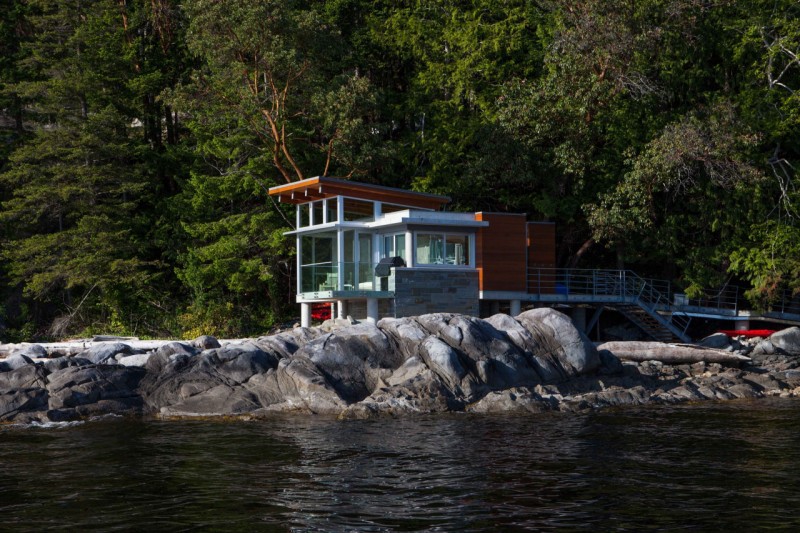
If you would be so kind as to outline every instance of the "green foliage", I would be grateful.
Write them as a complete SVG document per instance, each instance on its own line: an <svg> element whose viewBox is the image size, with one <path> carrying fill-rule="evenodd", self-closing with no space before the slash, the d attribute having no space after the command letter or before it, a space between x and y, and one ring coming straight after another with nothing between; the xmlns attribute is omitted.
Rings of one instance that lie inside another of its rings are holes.
<svg viewBox="0 0 800 533"><path fill-rule="evenodd" d="M99 332L152 335L211 333L228 337L258 333L293 314L294 251L283 233L292 226L293 215L267 197L269 186L323 174L447 194L456 208L522 212L558 223L560 264L593 267L627 264L652 276L670 277L691 295L724 283L748 284L753 301L765 307L784 290L798 290L798 197L795 187L800 128L800 8L795 0L697 2L693 0L425 1L134 0L79 3L44 0L0 0L0 289L1 327L7 338Z"/></svg>

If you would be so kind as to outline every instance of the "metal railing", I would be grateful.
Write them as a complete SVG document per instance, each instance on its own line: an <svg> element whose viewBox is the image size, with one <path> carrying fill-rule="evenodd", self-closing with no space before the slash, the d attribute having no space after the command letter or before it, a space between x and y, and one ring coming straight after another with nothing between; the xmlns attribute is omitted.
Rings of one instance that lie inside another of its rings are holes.
<svg viewBox="0 0 800 533"><path fill-rule="evenodd" d="M628 303L638 305L646 310L656 319L664 313L670 316L672 320L661 317L665 323L669 323L683 334L687 331L690 319L672 304L670 283L664 280L646 279L629 270L550 269L542 268L533 268L528 270L528 293L541 295L542 299L553 301L573 301L580 300L601 303Z"/></svg>
<svg viewBox="0 0 800 533"><path fill-rule="evenodd" d="M800 295L796 295L792 290L784 290L780 299L780 300L770 305L764 312L765 315L787 315L800 316Z"/></svg>
<svg viewBox="0 0 800 533"><path fill-rule="evenodd" d="M743 301L738 287L734 286L726 286L721 289L714 291L709 291L700 298L687 298L684 294L676 293L674 296L674 305L684 309L696 309L701 310L705 309L730 311L729 312L735 315L743 304L747 305Z"/></svg>

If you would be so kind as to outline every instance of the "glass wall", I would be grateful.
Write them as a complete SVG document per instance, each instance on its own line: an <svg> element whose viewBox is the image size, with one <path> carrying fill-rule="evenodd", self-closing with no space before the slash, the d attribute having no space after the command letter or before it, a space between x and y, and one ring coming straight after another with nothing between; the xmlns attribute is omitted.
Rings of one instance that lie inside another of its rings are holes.
<svg viewBox="0 0 800 533"><path fill-rule="evenodd" d="M336 290L337 286L338 267L337 258L337 243L336 232L327 232L318 234L301 236L301 292L312 292Z"/></svg>
<svg viewBox="0 0 800 533"><path fill-rule="evenodd" d="M381 257L386 258L399 256L407 261L406 257L405 242L405 233L397 233L399 234L384 235L382 239L382 246Z"/></svg>
<svg viewBox="0 0 800 533"><path fill-rule="evenodd" d="M470 256L470 235L439 233L416 233L416 263L420 265L442 265L469 266Z"/></svg>

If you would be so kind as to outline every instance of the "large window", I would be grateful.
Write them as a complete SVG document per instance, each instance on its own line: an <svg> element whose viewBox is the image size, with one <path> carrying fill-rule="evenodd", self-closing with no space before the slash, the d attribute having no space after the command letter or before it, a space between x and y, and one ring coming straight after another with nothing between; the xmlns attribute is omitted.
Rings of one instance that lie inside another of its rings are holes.
<svg viewBox="0 0 800 533"><path fill-rule="evenodd" d="M299 227L304 227L315 226L327 223L336 222L338 218L337 207L337 198L333 197L325 200L320 200L304 204L298 205L298 217Z"/></svg>
<svg viewBox="0 0 800 533"><path fill-rule="evenodd" d="M434 233L416 233L416 263L420 265L441 265L470 266L470 236L462 234Z"/></svg>
<svg viewBox="0 0 800 533"><path fill-rule="evenodd" d="M381 257L386 258L398 256L407 261L405 247L405 233L400 233L396 234L383 236L383 241Z"/></svg>
<svg viewBox="0 0 800 533"><path fill-rule="evenodd" d="M335 232L328 232L319 234L303 236L301 242L302 253L301 258L301 292L308 292L332 290L337 290L337 274L338 270L337 255L337 241Z"/></svg>

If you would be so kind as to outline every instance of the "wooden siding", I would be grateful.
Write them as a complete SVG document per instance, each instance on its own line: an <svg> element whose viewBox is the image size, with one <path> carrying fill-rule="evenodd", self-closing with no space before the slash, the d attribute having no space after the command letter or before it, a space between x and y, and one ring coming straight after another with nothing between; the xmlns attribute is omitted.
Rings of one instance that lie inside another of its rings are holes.
<svg viewBox="0 0 800 533"><path fill-rule="evenodd" d="M538 222L529 222L527 226L527 257L529 269L554 269L556 265L556 236L554 223ZM530 292L555 293L555 271L551 272L537 272L536 277L529 286Z"/></svg>
<svg viewBox="0 0 800 533"><path fill-rule="evenodd" d="M277 197L280 202L292 204L302 204L329 197L342 196L372 201L377 201L409 207L438 210L450 201L448 197L356 182L341 179L324 177L315 177L300 181L270 188L269 195Z"/></svg>
<svg viewBox="0 0 800 533"><path fill-rule="evenodd" d="M479 270L480 291L526 291L526 215L516 214L485 213L478 212L476 216L476 220L489 222L489 226L480 228L476 235L476 265Z"/></svg>

